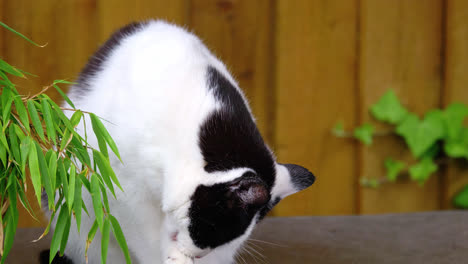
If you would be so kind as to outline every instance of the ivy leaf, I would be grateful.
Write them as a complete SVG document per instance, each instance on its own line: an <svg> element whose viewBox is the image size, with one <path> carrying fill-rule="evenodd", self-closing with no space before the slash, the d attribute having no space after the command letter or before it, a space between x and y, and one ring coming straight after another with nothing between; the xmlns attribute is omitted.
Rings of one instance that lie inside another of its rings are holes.
<svg viewBox="0 0 468 264"><path fill-rule="evenodd" d="M429 158L425 158L421 160L421 161L414 165L410 167L409 172L411 179L418 182L422 183L428 179L430 175L436 171L437 171L438 167L433 161L433 160Z"/></svg>
<svg viewBox="0 0 468 264"><path fill-rule="evenodd" d="M468 185L465 186L465 187L454 196L453 201L452 201L455 207L464 209L468 209Z"/></svg>
<svg viewBox="0 0 468 264"><path fill-rule="evenodd" d="M386 176L388 180L392 182L396 181L397 178L400 173L406 166L404 162L396 160L394 160L391 158L387 158L384 163L385 167L387 171L387 175Z"/></svg>
<svg viewBox="0 0 468 264"><path fill-rule="evenodd" d="M343 123L344 122L340 121L336 123L332 130L333 135L335 135L337 137L343 137L345 136L345 132Z"/></svg>
<svg viewBox="0 0 468 264"><path fill-rule="evenodd" d="M400 122L407 116L408 112L401 104L398 98L393 90L389 90L382 96L378 102L371 107L370 111L375 118L380 121L384 121L392 124L396 124Z"/></svg>
<svg viewBox="0 0 468 264"><path fill-rule="evenodd" d="M459 158L463 157L468 158L468 128L462 127L461 127L459 132L457 136L454 138L450 138L446 139L444 146L444 150L447 156L455 158Z"/></svg>
<svg viewBox="0 0 468 264"><path fill-rule="evenodd" d="M366 145L370 145L372 142L372 136L374 131L374 127L370 124L366 123L359 127L355 128L354 133L354 137L358 139Z"/></svg>
<svg viewBox="0 0 468 264"><path fill-rule="evenodd" d="M463 128L463 122L467 115L468 117L468 108L466 105L459 103L453 103L448 106L445 110L443 114L444 114L444 121L447 131L447 139L455 139L459 137L461 132Z"/></svg>
<svg viewBox="0 0 468 264"><path fill-rule="evenodd" d="M445 129L443 123L443 113L439 110L435 110L426 114L424 119L422 122L415 114L408 114L406 118L397 126L396 130L397 134L398 134L404 138L408 146L415 157L419 158L438 140L444 138L445 134Z"/></svg>

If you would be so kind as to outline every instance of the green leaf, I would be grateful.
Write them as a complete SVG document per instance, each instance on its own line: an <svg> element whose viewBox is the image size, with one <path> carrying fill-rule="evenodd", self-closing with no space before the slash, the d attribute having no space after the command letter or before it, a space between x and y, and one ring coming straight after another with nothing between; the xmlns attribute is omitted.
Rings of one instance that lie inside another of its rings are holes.
<svg viewBox="0 0 468 264"><path fill-rule="evenodd" d="M22 34L16 31L4 23L0 21L0 26L1 26L12 32L20 37L24 39L28 42L38 47L44 47L40 45L31 40Z"/></svg>
<svg viewBox="0 0 468 264"><path fill-rule="evenodd" d="M67 103L74 109L75 109L75 106L74 105L67 95L60 89L56 83L55 81L53 84L53 86L60 94Z"/></svg>
<svg viewBox="0 0 468 264"><path fill-rule="evenodd" d="M49 104L47 99L43 98L41 101L41 103L43 111L43 116L46 126L47 135L50 140L56 145L56 131L55 131L51 108Z"/></svg>
<svg viewBox="0 0 468 264"><path fill-rule="evenodd" d="M50 250L49 263L52 263L53 258L55 257L59 249L64 232L70 217L69 216L66 209L62 206L58 217L51 243Z"/></svg>
<svg viewBox="0 0 468 264"><path fill-rule="evenodd" d="M455 207L463 209L468 209L468 185L466 185L453 197L453 201L452 201Z"/></svg>
<svg viewBox="0 0 468 264"><path fill-rule="evenodd" d="M346 133L344 129L344 126L342 121L340 121L336 123L332 130L332 133L337 137L343 137L347 134Z"/></svg>
<svg viewBox="0 0 468 264"><path fill-rule="evenodd" d="M406 166L404 162L396 160L394 160L391 158L387 158L384 164L387 171L387 175L386 176L388 180L392 182L396 181L397 178L400 173Z"/></svg>
<svg viewBox="0 0 468 264"><path fill-rule="evenodd" d="M96 115L92 113L90 113L90 117L92 122L93 131L95 132L97 138L98 137L102 137L107 143L116 156L121 160L119 152L116 145L114 141L108 132L105 127Z"/></svg>
<svg viewBox="0 0 468 264"><path fill-rule="evenodd" d="M368 145L372 144L372 136L374 131L374 127L370 124L366 123L359 127L355 128L354 133L354 137L358 139L366 145Z"/></svg>
<svg viewBox="0 0 468 264"><path fill-rule="evenodd" d="M60 256L63 256L64 254L65 249L68 241L69 233L71 225L71 217L68 217L66 225L64 229L64 231L63 235L61 239L60 248Z"/></svg>
<svg viewBox="0 0 468 264"><path fill-rule="evenodd" d="M76 178L75 180L76 172L76 168L72 163L70 170L69 181L69 185L68 198L67 202L69 209L69 213L72 210L75 196L75 188Z"/></svg>
<svg viewBox="0 0 468 264"><path fill-rule="evenodd" d="M23 102L20 96L15 96L14 98L14 102L16 110L19 116L21 122L27 132L30 132L29 117Z"/></svg>
<svg viewBox="0 0 468 264"><path fill-rule="evenodd" d="M1 70L6 72L10 74L15 76L24 78L24 77L23 73L14 67L10 65L6 62L4 60L0 59L0 68Z"/></svg>
<svg viewBox="0 0 468 264"><path fill-rule="evenodd" d="M60 150L60 151L64 151L72 140L73 138L73 132L67 129L64 134L63 138L61 139Z"/></svg>
<svg viewBox="0 0 468 264"><path fill-rule="evenodd" d="M28 136L29 137L25 137L21 142L20 146L21 158L22 158L21 163L22 163L21 170L23 175L25 175L25 171L26 161L28 158L30 152L32 139ZM29 163L31 167L31 162L29 162ZM25 178L23 178L23 181L25 181Z"/></svg>
<svg viewBox="0 0 468 264"><path fill-rule="evenodd" d="M39 117L38 113L33 101L32 100L28 100L27 103L28 108L31 119L31 120L38 135L43 142L46 142L43 129L42 124Z"/></svg>
<svg viewBox="0 0 468 264"><path fill-rule="evenodd" d="M82 184L81 179L80 177L76 177L75 188L75 196L74 201L75 199L73 210L75 214L75 216L77 227L78 232L80 232L81 221L82 205Z"/></svg>
<svg viewBox="0 0 468 264"><path fill-rule="evenodd" d="M3 120L9 120L11 111L11 109L13 101L13 97L12 97L7 101L6 106L3 107L3 116L2 114Z"/></svg>
<svg viewBox="0 0 468 264"><path fill-rule="evenodd" d="M10 125L8 130L9 134L8 132L10 143L10 148L13 153L13 156L15 160L19 163L21 163L20 146L18 142L18 137L17 139L16 133L13 126Z"/></svg>
<svg viewBox="0 0 468 264"><path fill-rule="evenodd" d="M409 172L410 176L412 180L417 181L421 183L425 182L430 176L433 173L437 171L438 167L433 161L432 159L428 158L424 158L416 164L410 167Z"/></svg>
<svg viewBox="0 0 468 264"><path fill-rule="evenodd" d="M392 124L396 124L402 121L406 116L408 112L401 104L398 98L393 90L389 90L381 97L377 103L372 106L370 110L372 114L377 120L382 121L388 122Z"/></svg>
<svg viewBox="0 0 468 264"><path fill-rule="evenodd" d="M97 222L98 222L99 228L101 230L103 230L103 215L104 215L102 206L101 197L101 193L99 185L99 180L96 174L93 173L91 177L91 193L94 210Z"/></svg>
<svg viewBox="0 0 468 264"><path fill-rule="evenodd" d="M2 162L4 167L7 167L7 150L4 145L5 144L0 144L0 159Z"/></svg>
<svg viewBox="0 0 468 264"><path fill-rule="evenodd" d="M9 183L7 188L8 190L8 198L10 202L10 205L5 216L6 222L5 233L5 239L3 251L3 255L1 261L2 264L4 263L13 245L15 235L17 227L19 215L17 208L16 199L17 195L16 174L14 170L13 170L8 180Z"/></svg>
<svg viewBox="0 0 468 264"><path fill-rule="evenodd" d="M436 141L444 138L446 132L443 123L443 118L441 110L435 110L426 114L425 120L421 121L419 119L416 115L412 114L408 114L406 118L397 126L396 130L397 134L398 134L404 138L413 155L419 158L433 145L437 142Z"/></svg>
<svg viewBox="0 0 468 264"><path fill-rule="evenodd" d="M449 137L445 142L444 147L444 151L448 157L459 158L463 157L468 158L468 128L464 127L462 127L455 137Z"/></svg>
<svg viewBox="0 0 468 264"><path fill-rule="evenodd" d="M444 123L446 127L447 133L447 139L455 139L459 138L461 131L463 128L463 123L464 119L468 116L468 108L466 105L459 103L453 103L448 106L443 113L444 117Z"/></svg>
<svg viewBox="0 0 468 264"><path fill-rule="evenodd" d="M48 197L48 206L50 210L52 210L54 206L55 194L52 187L51 182L49 175L49 171L41 148L37 142L35 142L35 146L36 148L39 165L41 176L42 183Z"/></svg>
<svg viewBox="0 0 468 264"><path fill-rule="evenodd" d="M29 161L30 176L36 196L37 199L40 207L41 207L41 177L38 158L37 154L38 152L36 149L36 145L34 144L30 144Z"/></svg>
<svg viewBox="0 0 468 264"><path fill-rule="evenodd" d="M111 181L111 178L117 180L117 185L121 188L116 176L111 167L107 159L99 152L95 150L93 150L93 155L95 162L99 168L99 172L100 172L103 179L103 180L108 187L111 192L114 196L115 198L115 194L113 185Z"/></svg>
<svg viewBox="0 0 468 264"><path fill-rule="evenodd" d="M2 126L2 130L1 132L3 133L0 133L0 140L3 145L6 149L6 150L9 154L10 150L9 145L6 138L6 134L4 133L7 127L7 124L2 124L1 120L0 123L1 128Z"/></svg>
<svg viewBox="0 0 468 264"><path fill-rule="evenodd" d="M111 223L113 232L116 239L124 254L125 258L127 264L131 264L131 260L127 244L124 235L120 226L116 218L113 216L109 214L109 219Z"/></svg>
<svg viewBox="0 0 468 264"><path fill-rule="evenodd" d="M101 246L101 263L104 264L106 263L107 257L108 246L109 242L110 234L110 222L108 218L106 218L104 222L102 233Z"/></svg>
<svg viewBox="0 0 468 264"><path fill-rule="evenodd" d="M60 180L63 186L62 191L63 189L63 194L66 200L67 198L68 200L68 189L69 191L68 182L68 175L66 171L67 171L65 167L64 163L62 159L58 159L57 164L58 171L60 176Z"/></svg>
<svg viewBox="0 0 468 264"><path fill-rule="evenodd" d="M49 174L50 179L52 188L55 190L56 186L57 186L56 184L57 166L57 156L56 152L53 151L49 160L48 168Z"/></svg>
<svg viewBox="0 0 468 264"><path fill-rule="evenodd" d="M3 255L1 259L1 264L4 264L9 253L10 252L13 245L14 239L16 232L18 222L17 211L16 207L10 206L5 215L4 219L6 219L6 225L4 234L5 236L4 242Z"/></svg>
<svg viewBox="0 0 468 264"><path fill-rule="evenodd" d="M85 255L86 263L87 261L87 253L89 246L92 242L94 238L98 228L98 224L96 220L95 220L88 234L86 242Z"/></svg>

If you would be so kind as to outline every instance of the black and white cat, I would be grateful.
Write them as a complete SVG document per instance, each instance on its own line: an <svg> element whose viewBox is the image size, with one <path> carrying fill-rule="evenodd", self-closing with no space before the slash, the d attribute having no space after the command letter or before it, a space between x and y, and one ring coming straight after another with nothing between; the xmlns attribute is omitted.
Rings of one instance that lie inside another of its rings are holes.
<svg viewBox="0 0 468 264"><path fill-rule="evenodd" d="M125 191L117 194L117 200L109 199L112 214L118 219L124 231L134 263L165 263L228 264L233 263L237 251L248 237L255 225L283 198L311 185L315 178L308 170L297 165L276 163L274 156L260 135L250 109L242 92L223 64L215 58L197 37L181 28L161 21L131 24L119 30L96 52L85 67L69 94L77 108L93 112L110 122L106 126L119 147L123 163L112 157L111 163ZM86 232L78 234L75 228L71 228L68 245L64 254L76 264L84 263ZM113 264L124 263L124 258L116 241L111 239L108 255L108 262ZM92 245L88 253L89 263L100 263L100 247ZM94 220L84 216L81 229L89 230ZM91 198L83 193L88 208L92 208ZM95 139L89 138L90 144L98 145ZM98 236L92 244L101 245Z"/></svg>

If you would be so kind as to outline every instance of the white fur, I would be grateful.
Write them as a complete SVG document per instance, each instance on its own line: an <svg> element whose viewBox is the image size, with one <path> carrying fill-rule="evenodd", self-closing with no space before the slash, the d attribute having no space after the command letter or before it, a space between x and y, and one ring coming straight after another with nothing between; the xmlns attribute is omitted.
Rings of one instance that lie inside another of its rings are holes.
<svg viewBox="0 0 468 264"><path fill-rule="evenodd" d="M204 161L198 145L198 132L200 125L210 112L219 106L206 84L206 69L209 64L225 75L238 89L237 85L222 63L212 55L197 37L178 27L159 21L152 21L141 30L125 38L103 63L103 70L89 81L90 90L82 95L80 84L73 87L69 95L78 109L92 112L111 123L104 122L119 148L123 163L111 156L111 163L125 192L116 191L117 201L109 195L111 212L119 221L125 234L134 263L166 263L227 264L232 263L237 250L247 238L254 226L254 220L245 234L227 244L208 251L201 250L194 245L187 230L189 222L187 211L190 204L189 198L199 184L210 185L235 179L243 174L248 168L235 169L225 173L208 173L203 169ZM69 241L65 254L77 264L84 263L84 252L86 237L94 218L90 195L84 189L83 196L92 218L83 215L81 233L77 234L74 221L70 232ZM124 259L116 240L111 238L108 255L108 262L113 264L124 263ZM98 234L88 252L89 263L100 263L100 238ZM276 184L273 191L278 190L282 196L293 192L291 184L285 179ZM91 136L91 122L87 118L88 139L92 146L97 147L96 139ZM170 240L171 233L178 231L178 242ZM287 178L289 174L284 167L277 171ZM197 260L187 256L204 255ZM85 132L82 125L79 133ZM277 185L285 183L284 187Z"/></svg>

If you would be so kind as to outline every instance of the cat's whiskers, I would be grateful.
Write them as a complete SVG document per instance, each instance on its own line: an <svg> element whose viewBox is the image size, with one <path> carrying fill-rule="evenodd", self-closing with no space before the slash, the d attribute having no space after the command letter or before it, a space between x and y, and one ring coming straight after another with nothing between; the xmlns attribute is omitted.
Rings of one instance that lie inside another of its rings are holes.
<svg viewBox="0 0 468 264"><path fill-rule="evenodd" d="M247 243L243 246L245 246L244 249L249 255L252 256L256 263L258 263L259 260L261 263L265 263L267 262L267 258L264 255L254 248L253 247L251 244L250 245L248 240Z"/></svg>
<svg viewBox="0 0 468 264"><path fill-rule="evenodd" d="M255 242L267 244L272 246L283 247L289 247L285 245L282 245L271 242L255 239L249 238L248 241L253 242Z"/></svg>

